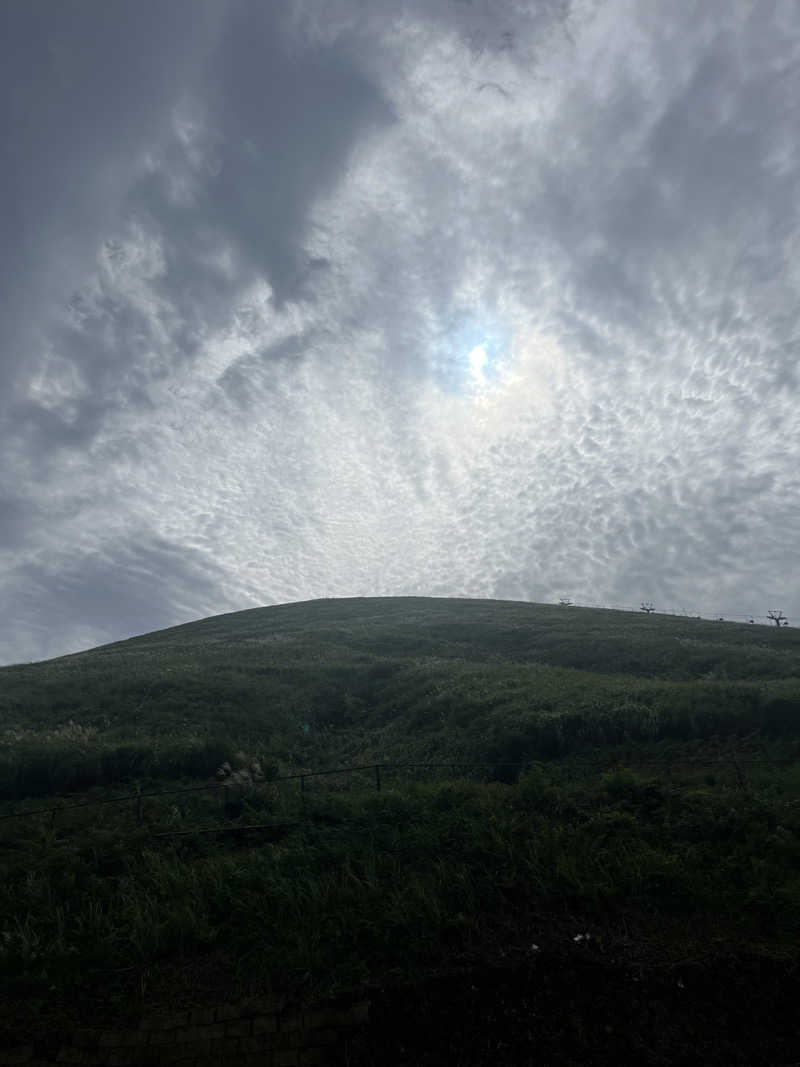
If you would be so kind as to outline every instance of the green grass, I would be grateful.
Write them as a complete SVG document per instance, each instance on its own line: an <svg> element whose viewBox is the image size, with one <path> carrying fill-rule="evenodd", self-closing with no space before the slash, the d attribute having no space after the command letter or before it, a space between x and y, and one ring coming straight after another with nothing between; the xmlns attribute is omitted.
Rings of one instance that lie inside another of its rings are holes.
<svg viewBox="0 0 800 1067"><path fill-rule="evenodd" d="M46 795L139 779L208 775L237 748L253 753L275 769L319 759L352 761L363 755L430 758L443 751L463 758L520 760L561 756L588 746L758 734L794 738L800 713L800 631L707 622L701 620L497 602L408 599L327 601L254 610L211 619L48 662L0 669L0 738L7 742L0 754L0 798Z"/></svg>
<svg viewBox="0 0 800 1067"><path fill-rule="evenodd" d="M134 803L60 811L52 826L48 817L0 820L0 969L7 994L101 986L135 979L142 988L171 967L211 966L229 982L334 987L389 974L410 975L468 947L487 952L524 938L534 915L590 923L599 942L633 929L664 953L720 944L782 957L800 946L800 768L800 634L793 630L515 603L404 598L322 601L225 615L49 662L0 669L0 794L6 813L144 789L212 782L222 762L260 771L245 790L241 823L285 823L281 840L195 834L155 838L153 834L221 825L220 797L208 791L147 798L139 825ZM303 798L296 781L270 785L268 779L309 769L412 761L476 761L490 766L464 773L383 771L380 794L369 772L308 779ZM763 763L707 765L734 757Z"/></svg>
<svg viewBox="0 0 800 1067"><path fill-rule="evenodd" d="M521 920L531 908L573 912L600 924L620 918L689 920L703 913L738 946L770 943L782 951L800 944L800 775L792 767L743 789L706 780L669 783L663 774L619 770L580 779L540 763L524 773L515 785L458 780L384 783L381 793L363 787L332 791L320 782L307 788L304 809L298 791L252 790L241 819L242 823L285 822L293 827L277 845L195 835L154 839L150 831L213 825L219 817L213 797L196 794L147 800L145 825L136 826L131 809L63 813L52 830L47 819L28 820L24 837L3 833L6 875L0 890L4 971L21 987L72 985L78 972L97 975L131 965L145 969L165 960L215 954L228 970L267 984L280 974L342 983L393 971L404 974L436 959L443 945L507 938L518 908Z"/></svg>

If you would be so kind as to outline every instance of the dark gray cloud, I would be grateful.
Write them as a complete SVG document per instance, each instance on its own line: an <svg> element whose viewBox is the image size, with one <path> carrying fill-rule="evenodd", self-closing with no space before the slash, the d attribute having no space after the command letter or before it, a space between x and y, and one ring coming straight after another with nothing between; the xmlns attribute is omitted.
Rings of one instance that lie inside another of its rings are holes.
<svg viewBox="0 0 800 1067"><path fill-rule="evenodd" d="M0 188L3 210L0 282L3 304L0 369L6 389L41 341L40 328L68 297L77 277L90 269L99 240L119 222L119 208L146 147L161 136L169 111L199 58L214 19L211 5L202 0L179 0L166 6L151 0L135 4L66 1L57 3L38 1L28 4L5 4L0 13L0 38L3 42L0 69L0 123L4 133Z"/></svg>
<svg viewBox="0 0 800 1067"><path fill-rule="evenodd" d="M22 565L14 576L18 594L15 600L15 626L5 637L4 662L22 659L29 645L37 645L43 657L60 654L66 649L87 647L151 630L184 621L187 616L202 617L220 605L220 586L224 584L224 571L196 551L155 538L145 532L105 542L101 548L88 543L82 552L77 545L68 553L56 553L48 561Z"/></svg>
<svg viewBox="0 0 800 1067"><path fill-rule="evenodd" d="M22 154L35 181L23 198L24 177L19 173L10 193L20 231L3 260L14 283L6 285L11 319L18 318L18 331L2 346L12 366L23 357L34 309L24 304L15 317L16 289L39 293L39 276L52 252L66 242L70 263L55 263L62 289L34 297L43 304L48 295L56 318L45 339L60 363L85 388L63 409L25 396L10 413L14 423L27 426L27 447L78 446L95 436L102 421L127 404L148 404L148 381L165 377L177 361L190 360L205 336L223 322L243 289L257 278L267 278L276 307L303 288L325 264L303 253L307 207L337 175L358 132L392 118L381 98L336 45L291 51L281 10L240 1L212 20L202 5L171 8L166 24L158 20L158 6L100 8L80 4L80 18L68 5L57 19L44 18L45 5L10 28L11 38L47 69L50 94L61 71L69 90L54 108L43 88L29 91L21 59L7 76L21 97L30 137L23 140ZM127 263L124 245L112 235L125 220L157 248L158 315L114 288ZM107 271L87 290L62 288L66 265L80 277L99 246ZM107 91L112 65L123 48L125 59ZM58 321L58 296L70 312Z"/></svg>
<svg viewBox="0 0 800 1067"><path fill-rule="evenodd" d="M216 611L319 596L411 593L577 600L742 614L778 607L800 619L792 534L800 518L797 288L800 241L797 117L800 100L800 13L794 3L717 0L675 4L467 2L292 3L39 3L3 8L0 102L4 149L0 353L0 593L12 609L0 634L0 660L49 655Z"/></svg>

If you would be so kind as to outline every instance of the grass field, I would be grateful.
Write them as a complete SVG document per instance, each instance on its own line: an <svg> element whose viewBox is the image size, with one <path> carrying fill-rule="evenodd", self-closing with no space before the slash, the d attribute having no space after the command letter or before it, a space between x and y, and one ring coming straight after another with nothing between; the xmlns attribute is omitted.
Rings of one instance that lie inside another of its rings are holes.
<svg viewBox="0 0 800 1067"><path fill-rule="evenodd" d="M591 931L592 952L645 954L661 960L714 951L757 953L769 960L797 960L800 938L800 631L674 617L500 602L404 598L319 601L221 616L48 662L0 669L0 815L58 806L58 814L0 820L0 964L7 1003L100 991L143 998L190 973L230 988L338 989L381 978L412 976L465 953L496 957L529 940L534 927L567 937ZM219 788L67 810L67 803L222 782L216 772L227 762L231 807L226 820ZM275 780L300 773L365 764L359 773ZM276 829L204 835L200 829L267 824Z"/></svg>

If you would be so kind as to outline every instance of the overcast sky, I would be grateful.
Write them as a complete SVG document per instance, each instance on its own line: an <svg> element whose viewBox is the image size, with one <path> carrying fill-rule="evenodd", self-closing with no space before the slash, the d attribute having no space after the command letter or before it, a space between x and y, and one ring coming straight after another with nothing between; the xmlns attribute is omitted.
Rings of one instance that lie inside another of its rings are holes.
<svg viewBox="0 0 800 1067"><path fill-rule="evenodd" d="M732 617L782 608L795 625L800 619L800 10L797 0L126 0L8 0L0 6L0 663L42 659L221 612L320 597L423 594L637 606Z"/></svg>

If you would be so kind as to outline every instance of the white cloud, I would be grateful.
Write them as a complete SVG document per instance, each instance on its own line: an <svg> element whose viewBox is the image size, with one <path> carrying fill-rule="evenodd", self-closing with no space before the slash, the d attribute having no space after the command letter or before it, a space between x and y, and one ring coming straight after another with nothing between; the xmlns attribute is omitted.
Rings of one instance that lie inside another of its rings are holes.
<svg viewBox="0 0 800 1067"><path fill-rule="evenodd" d="M22 606L2 656L35 656L238 606L335 595L412 593L639 604L744 613L778 605L800 617L800 592L791 570L798 506L797 153L792 121L799 87L792 73L800 17L786 4L759 16L753 3L687 5L615 3L534 10L528 5L446 5L373 5L367 15L342 0L322 22L314 5L296 7L290 33L311 81L295 118L241 118L235 150L219 120L252 82L236 83L235 45L226 45L224 103L215 73L170 120L171 134L149 153L149 171L89 277L75 279L81 296L53 330L27 399L33 422L9 424L7 459L19 493L9 525L5 595ZM328 120L352 137L346 152L327 147L316 160L303 122L329 77ZM161 591L131 614L79 593L80 584L153 590ZM251 245L246 227L259 219L259 195L270 227ZM297 194L292 177L317 163L321 174ZM284 197L291 230L269 200ZM132 533L148 550L132 562ZM236 197L247 199L247 217L237 215Z"/></svg>

